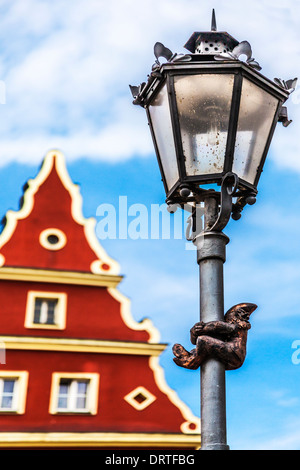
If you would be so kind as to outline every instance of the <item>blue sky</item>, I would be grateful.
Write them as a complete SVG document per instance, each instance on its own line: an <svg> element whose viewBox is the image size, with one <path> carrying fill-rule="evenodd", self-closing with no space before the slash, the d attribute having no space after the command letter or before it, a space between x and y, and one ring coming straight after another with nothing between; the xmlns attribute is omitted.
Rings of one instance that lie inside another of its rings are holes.
<svg viewBox="0 0 300 470"><path fill-rule="evenodd" d="M251 43L254 57L262 67L262 73L268 77L293 78L299 75L300 42L299 37L300 3L289 1L254 0L243 5L236 0L219 1L201 0L113 0L109 2L98 0L9 0L0 0L0 79L5 83L5 104L0 104L0 214L17 207L25 180L36 175L43 157L49 149L58 148L65 154L70 177L81 186L84 215L96 217L97 208L104 203L118 205L119 196L127 196L128 206L138 203L147 206L164 203L164 194L144 112L132 104L128 85L144 81L154 61L153 44L160 40L174 52L184 52L183 45L193 32L209 29L212 7L216 9L218 29L227 31L240 41L247 40ZM225 309L244 301L255 302L259 307L252 317L252 328L249 333L247 358L241 369L227 373L227 401L228 441L231 449L300 449L300 366L292 362L293 342L300 339L300 155L299 141L300 93L298 88L290 98L288 107L293 123L286 129L278 125L259 186L257 204L246 208L239 222L230 221L225 231L230 238L225 269ZM138 320L149 316L161 333L161 341L170 344L160 359L168 383L198 416L199 414L199 371L187 371L176 366L172 361L171 345L178 341L190 348L189 330L199 317L198 269L195 252L186 248L186 240L142 239L133 240L105 239L101 242L108 254L117 260L125 277L119 289L132 300L132 315Z"/></svg>

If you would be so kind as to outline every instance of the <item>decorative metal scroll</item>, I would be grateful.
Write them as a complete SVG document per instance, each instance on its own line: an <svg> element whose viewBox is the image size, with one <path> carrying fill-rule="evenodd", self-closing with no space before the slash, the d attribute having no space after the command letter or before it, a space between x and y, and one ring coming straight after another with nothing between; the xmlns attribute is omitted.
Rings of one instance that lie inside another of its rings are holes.
<svg viewBox="0 0 300 470"><path fill-rule="evenodd" d="M220 209L216 222L209 228L205 231L214 231L221 232L227 224L230 218L232 212L233 206L232 199L236 193L238 189L238 184L239 182L238 177L235 173L228 172L223 178L221 186L221 190ZM191 242L201 231L202 227L202 223L200 223L200 219L203 214L203 209L196 206L192 213L187 220L186 239Z"/></svg>
<svg viewBox="0 0 300 470"><path fill-rule="evenodd" d="M221 198L220 211L217 219L215 223L208 231L222 231L227 224L230 218L232 210L232 199L238 188L238 181L239 183L238 176L234 173L228 172L223 178L221 186Z"/></svg>
<svg viewBox="0 0 300 470"><path fill-rule="evenodd" d="M252 56L252 50L249 42L247 41L242 41L231 51L224 52L214 56L216 60L240 60L241 55L246 55L247 59L246 58L246 63L250 66L258 70L261 70L261 66L259 64Z"/></svg>
<svg viewBox="0 0 300 470"><path fill-rule="evenodd" d="M156 42L154 46L154 54L156 58L156 60L152 67L152 71L161 66L161 64L159 60L159 58L163 57L168 63L179 62L184 61L185 62L193 60L190 54L180 54L174 53L169 49L159 42Z"/></svg>
<svg viewBox="0 0 300 470"><path fill-rule="evenodd" d="M166 47L160 42L156 42L154 46L154 54L156 58L147 82L142 82L139 86L135 86L129 85L132 95L134 99L133 104L138 105L143 105L142 92L146 86L151 84L155 78L162 78L159 70L161 66L161 62L159 60L162 56L168 63L181 62L187 62L192 60L191 55L187 54L181 54L173 53L170 49Z"/></svg>

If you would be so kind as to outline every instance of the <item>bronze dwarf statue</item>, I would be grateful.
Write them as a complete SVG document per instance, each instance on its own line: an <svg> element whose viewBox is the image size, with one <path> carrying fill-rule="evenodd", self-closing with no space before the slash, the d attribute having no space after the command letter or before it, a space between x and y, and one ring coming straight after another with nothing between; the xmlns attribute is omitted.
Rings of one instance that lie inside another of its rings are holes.
<svg viewBox="0 0 300 470"><path fill-rule="evenodd" d="M206 359L211 358L217 359L224 364L226 370L232 370L241 367L244 362L246 355L247 332L251 327L249 320L250 314L258 307L254 304L250 303L241 303L229 309L224 317L224 321L198 322L191 329L191 342L197 347L189 352L180 344L173 345L173 352L175 356L174 361L177 365L190 369L197 369Z"/></svg>

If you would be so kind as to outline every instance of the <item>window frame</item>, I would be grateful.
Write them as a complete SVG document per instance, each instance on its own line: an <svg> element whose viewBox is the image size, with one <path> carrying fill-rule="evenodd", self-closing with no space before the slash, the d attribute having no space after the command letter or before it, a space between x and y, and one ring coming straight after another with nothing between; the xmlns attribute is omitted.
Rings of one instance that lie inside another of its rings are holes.
<svg viewBox="0 0 300 470"><path fill-rule="evenodd" d="M0 415L5 413L12 414L24 414L25 412L26 401L28 381L28 371L2 371L1 369L0 374ZM10 379L15 380L17 387L13 391L13 404L12 408L1 408L1 404L3 396L3 387L4 381Z"/></svg>
<svg viewBox="0 0 300 470"><path fill-rule="evenodd" d="M98 373L80 373L58 372L54 372L52 375L52 379L50 396L49 411L50 414L81 414L96 415L98 410L98 398L100 377ZM77 409L74 407L68 407L64 409L58 407L58 403L60 387L60 383L62 379L69 380L71 381L71 386L72 388L72 383L82 381L88 381L88 386L86 396L86 407L83 409Z"/></svg>
<svg viewBox="0 0 300 470"><path fill-rule="evenodd" d="M63 292L56 292L34 291L29 291L27 295L26 311L25 316L25 328L46 329L57 329L61 330L65 329L66 325L67 294ZM37 299L53 300L57 300L57 303L55 307L54 323L34 323L35 315L35 304Z"/></svg>

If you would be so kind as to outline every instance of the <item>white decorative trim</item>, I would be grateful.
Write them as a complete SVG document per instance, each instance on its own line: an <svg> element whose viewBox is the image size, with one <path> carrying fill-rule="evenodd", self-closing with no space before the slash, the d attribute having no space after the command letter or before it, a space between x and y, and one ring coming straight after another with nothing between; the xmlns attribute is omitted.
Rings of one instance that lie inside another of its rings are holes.
<svg viewBox="0 0 300 470"><path fill-rule="evenodd" d="M103 263L103 261L97 260L96 260L92 262L90 266L91 272L95 274L102 274L110 272L110 267L107 263Z"/></svg>
<svg viewBox="0 0 300 470"><path fill-rule="evenodd" d="M122 447L123 449L135 447L148 449L151 448L169 448L174 446L175 449L182 448L180 449L191 448L198 450L200 449L200 435L187 435L176 433L148 433L138 432L140 433L96 432L92 433L86 432L52 432L48 433L30 432L0 432L0 448L37 448L41 447L54 448L60 447L83 448L87 447L102 448L115 448Z"/></svg>
<svg viewBox="0 0 300 470"><path fill-rule="evenodd" d="M181 425L181 431L186 434L200 434L201 429L200 422L200 418L196 417L185 403L181 401L176 392L170 388L166 382L163 368L160 366L158 357L153 357L153 356L149 358L149 365L152 370L153 371L156 383L161 391L167 395L169 399L181 412L183 416L186 421ZM192 423L193 428L189 427Z"/></svg>
<svg viewBox="0 0 300 470"><path fill-rule="evenodd" d="M138 331L145 331L149 334L150 338L149 339L149 343L159 343L160 338L160 334L150 319L146 318L139 322L135 321L131 313L130 305L131 303L129 299L119 291L112 287L107 289L111 296L120 303L120 311L123 322L131 329Z"/></svg>
<svg viewBox="0 0 300 470"><path fill-rule="evenodd" d="M149 343L124 341L98 340L71 338L56 338L48 337L26 336L0 336L0 344L7 350L49 351L72 352L80 353L113 354L137 355L138 356L158 356L165 350L165 344L157 343L159 344Z"/></svg>
<svg viewBox="0 0 300 470"><path fill-rule="evenodd" d="M40 233L39 240L40 244L47 250L56 251L61 249L65 246L67 242L67 238L64 232L63 233L60 229L54 228L49 228L44 230ZM56 236L58 239L57 243L53 243L49 242L48 238L53 235Z"/></svg>
<svg viewBox="0 0 300 470"><path fill-rule="evenodd" d="M166 382L163 368L159 365L159 357L150 356L149 361L149 365L153 372L155 381L159 389L168 396L169 400L179 409L183 417L186 421L181 425L181 431L186 434L200 434L200 419L194 415L186 404L182 402L175 391L170 388ZM130 328L136 330L146 330L150 336L149 343L159 343L160 337L159 331L154 326L150 319L145 319L140 322L137 322L133 319L130 308L130 300L121 293L116 288L108 288L108 292L120 303L120 310L124 323Z"/></svg>
<svg viewBox="0 0 300 470"><path fill-rule="evenodd" d="M0 236L0 249L10 240L16 228L18 221L27 218L33 209L34 203L34 197L39 188L49 175L54 165L62 183L71 196L72 203L71 208L72 216L75 221L83 227L86 238L89 245L95 254L95 258L101 260L101 262L110 266L110 271L102 270L102 274L106 273L111 275L120 273L119 264L107 254L100 244L96 236L95 229L96 220L92 218L85 219L82 213L82 199L78 185L73 184L67 171L63 154L57 150L52 150L47 153L44 159L43 164L36 178L27 180L27 188L23 196L23 205L19 211L8 210L6 214L6 224Z"/></svg>
<svg viewBox="0 0 300 470"><path fill-rule="evenodd" d="M124 400L128 402L132 407L139 411L143 410L146 408L156 400L156 397L148 390L144 387L143 386L139 386L133 390L125 396L124 395ZM138 395L142 395L145 399L141 402L135 399Z"/></svg>
<svg viewBox="0 0 300 470"><path fill-rule="evenodd" d="M58 270L26 268L12 267L1 267L0 272L0 280L7 280L18 281L33 282L59 284L84 285L104 287L116 287L121 282L122 278L121 276L106 274L94 274L87 272L66 271ZM1 254L0 259L1 261Z"/></svg>

